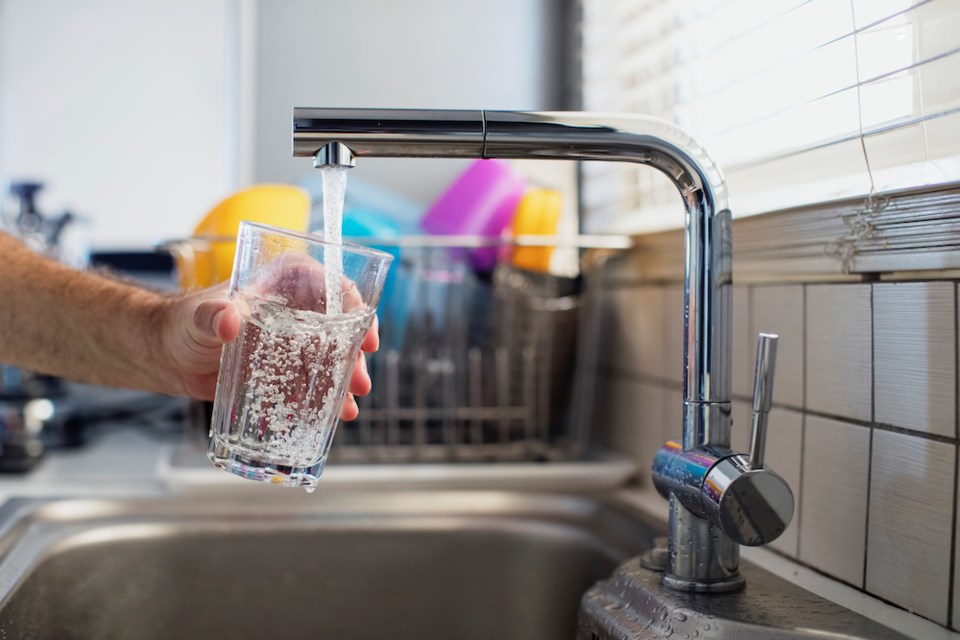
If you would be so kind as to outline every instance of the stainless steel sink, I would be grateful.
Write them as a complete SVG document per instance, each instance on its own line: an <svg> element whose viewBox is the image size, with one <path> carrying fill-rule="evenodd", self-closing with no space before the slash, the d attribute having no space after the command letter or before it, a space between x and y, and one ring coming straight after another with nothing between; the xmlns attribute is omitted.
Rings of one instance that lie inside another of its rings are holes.
<svg viewBox="0 0 960 640"><path fill-rule="evenodd" d="M744 563L749 586L744 591L720 597L673 593L660 587L658 574L642 568L635 557L652 546L664 527L620 497L507 491L320 491L313 496L261 486L252 491L133 500L14 500L0 509L0 639L284 638L365 639L585 639L693 637L710 638L901 638L888 629Z"/></svg>
<svg viewBox="0 0 960 640"><path fill-rule="evenodd" d="M396 638L491 638L506 639L573 638L580 596L595 582L610 575L618 564L651 545L656 525L612 500L503 492L417 492L295 495L273 491L268 499L218 496L140 500L13 502L0 511L4 534L0 541L0 638Z"/></svg>

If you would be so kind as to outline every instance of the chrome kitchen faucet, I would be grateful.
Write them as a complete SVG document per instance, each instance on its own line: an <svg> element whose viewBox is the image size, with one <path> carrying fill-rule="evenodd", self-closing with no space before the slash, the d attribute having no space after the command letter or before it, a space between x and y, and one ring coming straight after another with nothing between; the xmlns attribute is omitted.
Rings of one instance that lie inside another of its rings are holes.
<svg viewBox="0 0 960 640"><path fill-rule="evenodd" d="M316 165L349 164L362 157L411 157L512 158L619 161L651 165L668 176L680 192L685 208L684 410L682 443L669 443L656 454L653 470L654 483L670 504L669 546L662 584L675 589L704 592L730 591L744 585L739 572L739 544L762 545L779 537L791 520L795 501L785 480L763 466L763 451L775 360L776 336L761 334L754 404L753 437L749 456L730 451L731 293L731 220L722 172L693 138L669 122L642 116L614 116L575 112L517 112L511 111L295 108L293 116L293 156L314 157Z"/></svg>

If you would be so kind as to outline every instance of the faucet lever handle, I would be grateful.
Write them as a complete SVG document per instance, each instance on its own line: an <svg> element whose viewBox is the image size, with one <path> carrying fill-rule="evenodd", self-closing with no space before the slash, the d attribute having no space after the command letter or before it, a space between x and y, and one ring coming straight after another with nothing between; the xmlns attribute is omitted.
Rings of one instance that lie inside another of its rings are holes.
<svg viewBox="0 0 960 640"><path fill-rule="evenodd" d="M778 336L777 334L760 333L758 337L757 355L753 399L752 430L749 457L749 464L752 469L761 469L764 464L764 457L768 414L771 408Z"/></svg>

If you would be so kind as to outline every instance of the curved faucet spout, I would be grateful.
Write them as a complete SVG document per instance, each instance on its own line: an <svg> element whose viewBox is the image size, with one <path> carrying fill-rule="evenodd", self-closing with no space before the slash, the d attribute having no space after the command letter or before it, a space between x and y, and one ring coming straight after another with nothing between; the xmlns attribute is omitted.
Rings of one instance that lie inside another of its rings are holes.
<svg viewBox="0 0 960 640"><path fill-rule="evenodd" d="M730 247L730 218L724 181L720 170L694 138L671 123L651 117L628 115L605 115L577 112L532 112L455 110L295 108L293 122L293 155L313 157L330 142L344 143L356 157L450 157L585 160L631 162L652 166L667 175L680 191L686 213L686 269L684 393L689 418L684 430L684 446L688 448L711 444L729 446L729 412L701 406L730 403L729 321Z"/></svg>
<svg viewBox="0 0 960 640"><path fill-rule="evenodd" d="M722 173L694 138L674 125L658 119L632 115L605 115L575 112L524 112L510 111L295 108L293 116L293 155L313 157L329 142L345 144L356 157L448 157L552 159L631 162L652 166L668 176L680 192L686 214L686 242L683 448L688 451L701 447L730 447L730 295L731 275L730 214ZM680 560L667 570L684 580L722 583L737 575L738 547L672 499L672 521L680 522L679 527L693 527L697 533L670 537L696 540L689 548L677 549Z"/></svg>

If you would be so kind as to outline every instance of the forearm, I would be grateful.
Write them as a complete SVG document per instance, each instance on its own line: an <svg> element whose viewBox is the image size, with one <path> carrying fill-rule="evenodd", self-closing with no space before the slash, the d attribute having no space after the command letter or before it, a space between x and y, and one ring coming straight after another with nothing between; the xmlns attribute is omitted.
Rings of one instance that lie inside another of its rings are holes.
<svg viewBox="0 0 960 640"><path fill-rule="evenodd" d="M171 302L158 294L93 274L78 272L35 254L13 238L0 233L0 362L89 383L164 391L157 379L158 356L160 349L160 325L166 308Z"/></svg>

